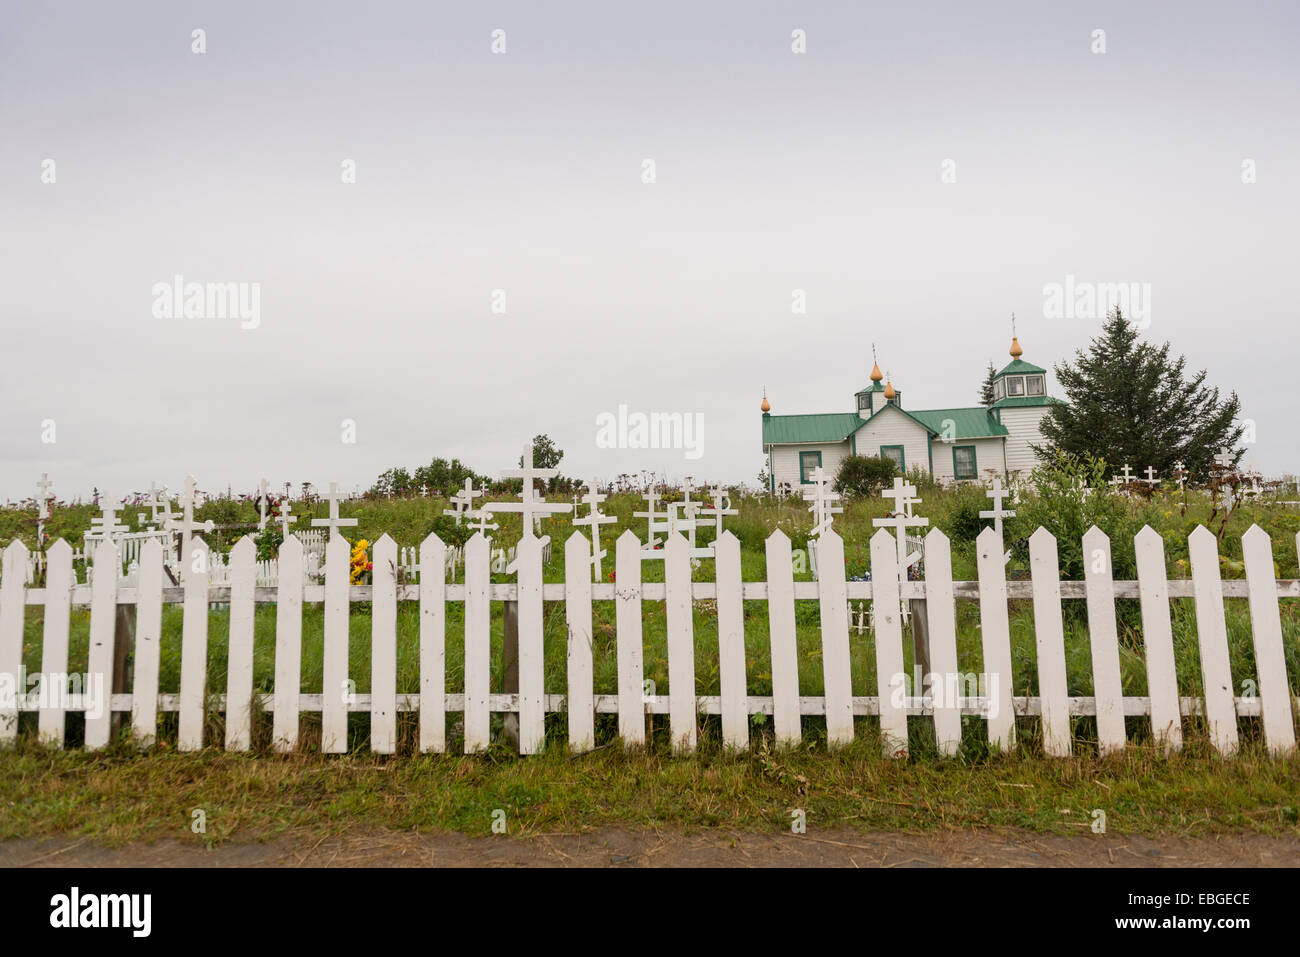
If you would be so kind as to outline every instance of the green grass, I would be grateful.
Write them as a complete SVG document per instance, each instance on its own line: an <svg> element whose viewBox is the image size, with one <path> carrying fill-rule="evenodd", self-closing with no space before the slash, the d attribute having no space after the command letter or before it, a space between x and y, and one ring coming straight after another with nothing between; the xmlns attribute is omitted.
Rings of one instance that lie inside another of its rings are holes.
<svg viewBox="0 0 1300 957"><path fill-rule="evenodd" d="M1084 834L1099 808L1111 833L1194 836L1239 833L1299 836L1300 766L1267 758L1253 744L1231 761L1222 761L1195 744L1169 760L1140 747L1106 760L1086 756L1054 760L1015 754L991 758L944 760L924 751L905 761L884 759L870 735L833 755L812 747L777 753L761 748L746 756L723 753L710 738L692 758L610 748L576 757L558 748L525 760L496 750L482 756L242 755L220 752L135 754L120 746L102 753L54 752L26 742L0 761L0 839L51 835L89 838L106 845L168 837L210 842L322 837L372 828L488 834L494 809L504 810L510 835L581 831L604 826L789 832L792 808L806 811L809 827L917 832L961 828L1021 828L1041 833ZM201 837L189 832L193 809L204 810L208 831Z"/></svg>

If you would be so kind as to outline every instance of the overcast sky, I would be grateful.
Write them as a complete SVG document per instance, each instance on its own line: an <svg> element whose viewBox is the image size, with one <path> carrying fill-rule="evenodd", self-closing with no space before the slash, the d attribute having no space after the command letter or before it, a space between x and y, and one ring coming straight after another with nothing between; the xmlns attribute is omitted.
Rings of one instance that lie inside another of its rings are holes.
<svg viewBox="0 0 1300 957"><path fill-rule="evenodd" d="M0 498L26 498L46 470L63 498L100 488L118 495L196 474L201 488L251 490L259 479L368 486L384 468L455 456L491 475L512 464L527 438L545 431L565 450L564 473L605 478L649 468L675 478L753 482L762 465L759 406L764 385L776 413L849 411L871 368L871 342L911 408L972 405L987 361L1006 362L1013 311L1027 360L1049 367L1097 334L1101 317L1048 317L1043 287L1064 281L1150 284L1149 336L1168 341L1223 389L1237 389L1258 437L1245 456L1270 474L1300 468L1300 429L1295 428L1297 216L1300 211L1300 16L1294 3L672 3L6 3L0 9L0 312L4 326L0 408ZM703 416L701 453L598 448L596 416L619 409ZM184 281L258 283L261 311L256 329L234 317L158 318L155 285ZM806 313L792 312L794 290L806 291ZM505 314L493 313L493 290L504 290Z"/></svg>

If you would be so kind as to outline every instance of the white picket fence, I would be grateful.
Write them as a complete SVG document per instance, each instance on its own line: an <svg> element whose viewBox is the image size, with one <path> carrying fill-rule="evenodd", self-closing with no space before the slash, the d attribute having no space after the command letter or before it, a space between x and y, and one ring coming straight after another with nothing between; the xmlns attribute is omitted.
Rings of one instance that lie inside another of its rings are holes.
<svg viewBox="0 0 1300 957"><path fill-rule="evenodd" d="M91 586L72 585L72 549L62 540L49 549L46 588L26 587L26 547L15 541L4 552L0 588L0 680L10 676L9 696L0 702L0 741L15 739L19 711L37 711L40 737L62 746L67 711L86 710L85 747L100 748L109 742L112 715L83 696L64 699L12 691L20 671L25 605L44 605L42 673L67 673L70 607L90 606L89 677L111 689L116 605L137 606L132 691L111 696L111 711L130 714L130 727L143 746L155 740L159 711L178 712L178 748L187 751L222 743L203 739L209 711L225 711L225 748L249 749L254 705L272 713L272 740L280 751L297 748L301 712L321 713L323 750L345 751L349 712L369 713L371 751L395 752L399 712L418 712L418 748L426 752L447 750L447 713L462 713L465 752L488 748L492 713L517 714L520 752L531 755L542 747L546 714L566 711L569 744L580 751L595 746L594 714L615 712L620 736L630 745L645 742L647 714L666 714L675 751L694 749L700 715L719 715L726 746L748 747L752 714L771 715L778 744L799 744L805 717L822 722L831 748L854 738L856 717L874 716L889 756L907 754L908 716L925 716L945 754L959 749L963 714L981 717L994 749L1013 745L1018 717L1038 718L1047 755L1072 753L1071 716L1095 716L1100 750L1107 754L1127 747L1125 717L1149 716L1159 745L1169 752L1181 747L1184 716L1203 715L1212 745L1225 756L1238 748L1238 717L1259 718L1268 750L1283 756L1295 751L1293 703L1286 672L1279 598L1300 598L1300 581L1275 581L1268 534L1253 526L1243 538L1246 580L1221 581L1215 536L1199 527L1189 539L1192 579L1167 581L1162 538L1148 527L1137 536L1138 582L1112 581L1109 539L1095 528L1083 540L1088 570L1084 582L1060 582L1056 540L1042 528L1030 538L1031 581L1006 581L1001 538L990 528L977 539L978 581L952 581L950 541L936 529L925 538L926 581L899 583L895 540L883 529L870 540L872 582L846 582L842 539L831 531L817 541L820 579L795 583L790 542L779 530L766 541L767 581L742 582L740 542L728 531L718 540L715 582L692 582L690 545L677 533L665 544L664 582L642 582L642 544L630 530L616 540L616 582L592 584L590 541L577 532L564 544L565 582L543 583L542 543L528 535L518 545L516 583L491 582L491 541L478 534L464 547L464 583L426 574L417 585L398 584L398 545L386 535L373 544L373 585L349 586L349 544L336 536L326 547L324 585L303 585L303 545L292 535L281 548L277 588L258 587L254 545L245 537L232 550L229 585L213 586L200 560L186 564L182 587L164 587L162 546L155 541L142 547L137 588L122 588L114 575L97 576ZM1140 598L1148 685L1145 696L1124 696L1121 686L1115 598ZM983 695L944 693L958 669L955 600L978 601L985 682ZM490 688L491 604L495 601L517 601L519 691L495 694ZM1194 598L1204 697L1179 696L1171 629L1170 598ZM934 684L922 695L907 694L900 600L925 597ZM1072 698L1067 692L1062 600L1086 600L1094 695ZM1249 599L1258 694L1235 696L1225 624L1224 597ZM1013 696L1008 599L1033 599L1038 695ZM800 696L795 601L818 600L824 695ZM771 645L771 695L749 694L743 601L766 601ZM720 695L697 695L692 601L716 601ZM850 685L850 602L871 601L876 695L855 696ZM668 694L647 694L643 679L643 607L644 602L666 603ZM593 693L592 602L615 602L617 693ZM349 602L371 601L371 692L348 695ZM399 601L419 602L419 694L397 694L396 627ZM567 625L565 695L543 687L543 603L563 603ZM253 696L254 603L277 604L274 693ZM324 604L323 694L302 691L302 603ZM162 604L184 606L179 689L158 687ZM209 605L229 603L228 684L224 690L206 687ZM464 603L464 693L446 693L447 605ZM446 568L446 546L433 534L419 547L422 568ZM97 562L116 561L111 541L98 545Z"/></svg>

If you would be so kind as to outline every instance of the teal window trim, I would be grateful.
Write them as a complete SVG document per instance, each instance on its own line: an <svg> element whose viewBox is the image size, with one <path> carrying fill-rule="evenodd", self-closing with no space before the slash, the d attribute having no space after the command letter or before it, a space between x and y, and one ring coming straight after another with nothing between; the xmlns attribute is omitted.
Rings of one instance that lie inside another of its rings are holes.
<svg viewBox="0 0 1300 957"><path fill-rule="evenodd" d="M905 447L902 445L881 445L879 454L881 458L886 458L885 451L888 449L895 449L899 452L900 466L900 475L906 475L906 466Z"/></svg>
<svg viewBox="0 0 1300 957"><path fill-rule="evenodd" d="M850 436L851 450L852 455L857 455L856 444L856 432Z"/></svg>
<svg viewBox="0 0 1300 957"><path fill-rule="evenodd" d="M801 484L814 484L811 479L804 478L804 461L803 457L806 455L817 455L817 467L822 466L822 452L810 450L806 451L799 451L799 462L800 480Z"/></svg>
<svg viewBox="0 0 1300 957"><path fill-rule="evenodd" d="M953 460L953 472L954 480L969 480L978 478L978 474L977 453L975 445L954 445L952 450ZM957 464L957 451L963 449L969 449L971 453L972 475L959 475Z"/></svg>

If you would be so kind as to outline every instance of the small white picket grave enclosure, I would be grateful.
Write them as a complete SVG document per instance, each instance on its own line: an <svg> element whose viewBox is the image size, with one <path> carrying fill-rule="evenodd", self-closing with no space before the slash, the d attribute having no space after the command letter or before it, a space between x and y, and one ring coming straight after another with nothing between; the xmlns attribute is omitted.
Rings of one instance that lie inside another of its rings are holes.
<svg viewBox="0 0 1300 957"><path fill-rule="evenodd" d="M646 737L646 713L667 714L674 749L689 752L695 746L699 714L717 715L728 747L746 748L756 712L772 716L777 743L794 744L805 716L824 720L829 745L842 745L854 738L855 716L876 716L888 755L905 756L908 717L924 714L945 754L959 748L963 715L982 716L993 747L1005 748L1015 740L1015 716L1034 716L1040 721L1045 752L1068 756L1072 748L1070 716L1095 715L1100 749L1106 753L1126 747L1125 716L1149 715L1159 743L1168 751L1182 746L1183 716L1203 714L1213 746L1224 755L1235 751L1239 716L1260 719L1267 748L1288 755L1296 748L1278 598L1300 598L1300 581L1275 581L1270 543L1263 529L1252 527L1243 538L1246 580L1221 581L1215 536L1199 527L1189 538L1192 579L1168 581L1161 536L1145 528L1136 538L1139 581L1113 582L1109 539L1095 528L1082 541L1090 557L1083 583L1060 581L1056 540L1042 528L1030 538L1031 582L1005 580L1002 537L987 528L977 540L978 582L953 582L949 540L937 529L925 536L925 581L899 583L896 541L886 530L870 540L872 582L846 582L843 540L831 530L817 539L818 581L794 582L790 540L778 530L766 540L767 581L742 582L740 542L729 531L717 540L715 582L692 582L691 547L681 534L671 534L664 548L664 582L642 582L642 543L630 530L616 541L616 581L592 584L590 540L575 532L564 545L565 582L544 584L541 540L526 534L517 549L517 582L502 584L489 580L491 543L480 532L464 548L465 582L425 573L417 585L398 585L398 547L386 534L373 544L373 585L351 587L348 542L334 535L326 545L324 585L304 585L302 542L289 536L279 555L279 586L259 588L253 541L244 537L231 552L228 585L211 585L205 561L190 561L180 587L164 587L162 546L156 539L141 548L137 587L122 587L115 575L95 576L92 585L73 585L72 550L65 541L49 549L46 588L27 587L27 548L15 541L4 552L0 579L0 680L10 676L8 699L0 700L0 741L15 739L19 711L36 711L42 738L62 745L67 711L86 710L86 748L109 743L112 715L75 697L56 701L20 690L11 683L21 670L24 605L44 605L42 673L66 673L71 605L90 605L89 676L112 688L115 612L119 603L138 606L131 692L111 695L111 710L130 714L130 726L142 745L155 740L159 711L178 711L178 749L195 750L219 742L203 740L209 709L226 712L225 743L228 750L250 748L253 691L254 606L257 601L277 604L274 693L258 696L257 706L272 713L272 739L281 751L297 747L302 711L322 713L322 748L329 753L346 750L348 712L369 712L371 750L390 754L397 748L397 712L418 712L419 749L442 752L447 747L447 712L463 714L464 747L470 753L488 747L492 712L518 714L519 748L525 755L543 747L545 714L568 712L568 741L575 749L593 748L595 713L616 713L624 742L641 743ZM988 695L906 695L900 599L926 598L932 672L937 676L957 675L955 599L977 600ZM1115 598L1140 598L1149 693L1143 697L1123 696L1115 616ZM1195 598L1204 698L1179 697L1170 621L1170 598ZM1094 695L1072 698L1067 692L1062 599L1086 600ZM491 602L517 602L519 693L491 693ZM1236 697L1230 672L1224 597L1249 599L1258 695ZM1013 696L1008 599L1033 599L1038 696ZM819 601L824 696L799 696L795 600ZM743 601L766 601L770 629L772 695L748 694ZM592 607L595 600L616 602L617 694L593 694ZM871 600L876 696L853 696L850 681L850 601ZM666 602L668 694L647 695L643 685L643 602ZM720 695L697 696L693 600L716 600ZM347 695L349 602L372 601L371 693ZM396 693L396 623L399 600L419 602L419 694ZM567 622L566 694L546 693L543 670L543 602L563 602ZM323 695L300 688L303 602L324 602ZM180 689L159 689L159 645L163 602L183 605ZM229 603L228 687L205 688L210 603ZM447 603L463 602L466 650L463 693L447 694L445 664ZM420 545L420 565L424 569L446 569L446 546L435 535ZM98 544L97 563L117 561L111 540Z"/></svg>

